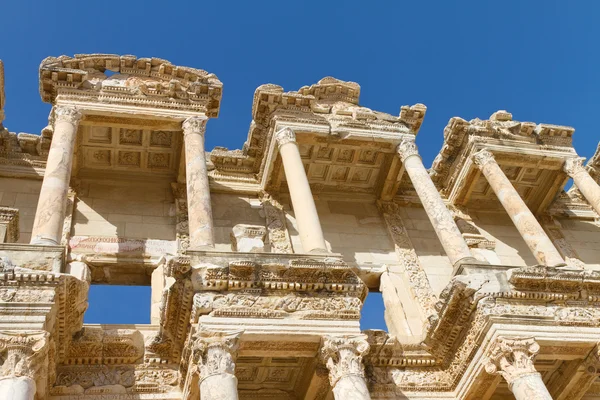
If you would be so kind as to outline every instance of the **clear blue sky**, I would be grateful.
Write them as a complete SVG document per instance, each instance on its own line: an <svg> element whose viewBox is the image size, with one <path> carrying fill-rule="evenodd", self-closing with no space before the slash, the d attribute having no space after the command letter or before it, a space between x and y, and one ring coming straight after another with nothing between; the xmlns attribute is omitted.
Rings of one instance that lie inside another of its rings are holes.
<svg viewBox="0 0 600 400"><path fill-rule="evenodd" d="M400 105L422 102L429 108L417 142L426 165L430 165L441 146L443 129L450 117L485 118L498 109L507 109L518 120L570 125L576 128L575 147L581 156L591 157L600 138L597 132L597 108L600 103L600 23L600 1L512 1L496 2L474 1L369 2L361 1L213 1L146 1L96 2L74 1L22 1L5 2L2 6L2 39L0 43L0 56L5 62L7 104L5 126L16 132L38 133L46 124L49 106L41 102L38 92L38 66L43 57L96 52L160 57L179 65L201 68L216 74L225 85L220 117L208 123L207 144L209 149L216 145L239 149L247 135L251 114L252 97L256 87L265 83L276 83L288 90L295 90L329 75L358 82L362 86L361 104L368 107L398 115ZM92 307L85 321L123 322L124 308L132 310L125 321L140 322L147 320L148 300L147 289L122 297L110 294L122 307L103 309ZM378 306L369 307L367 314L375 316L364 326L380 326Z"/></svg>

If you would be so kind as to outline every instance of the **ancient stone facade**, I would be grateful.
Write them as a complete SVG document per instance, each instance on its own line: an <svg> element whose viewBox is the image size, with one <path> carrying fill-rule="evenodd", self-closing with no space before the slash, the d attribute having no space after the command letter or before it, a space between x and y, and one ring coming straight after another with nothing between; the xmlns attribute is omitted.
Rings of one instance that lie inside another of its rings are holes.
<svg viewBox="0 0 600 400"><path fill-rule="evenodd" d="M124 400L271 399L275 400L458 399L600 399L600 150L586 165L572 146L573 127L515 121L509 112L497 111L488 120L452 118L443 132L444 144L430 169L425 168L414 141L427 111L425 105L402 106L397 116L359 106L360 85L328 77L292 92L268 83L255 91L249 135L241 150L204 149L205 136L211 134L210 119L218 117L223 85L214 74L154 58L95 54L46 58L39 67L41 99L53 105L48 124L39 135L10 132L4 125L4 74L0 61L0 400ZM83 325L90 284L151 285L151 325ZM361 309L369 292L382 293L388 330L360 330ZM564 190L571 177L575 186Z"/></svg>

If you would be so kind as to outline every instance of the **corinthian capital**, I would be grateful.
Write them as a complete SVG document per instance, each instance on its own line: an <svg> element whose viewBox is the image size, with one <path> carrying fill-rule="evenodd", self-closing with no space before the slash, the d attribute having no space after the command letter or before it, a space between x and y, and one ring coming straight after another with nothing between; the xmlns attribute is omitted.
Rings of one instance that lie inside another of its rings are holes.
<svg viewBox="0 0 600 400"><path fill-rule="evenodd" d="M490 151L484 149L472 155L472 159L476 166L480 167L481 168L485 165L490 162L495 162L495 159L493 155Z"/></svg>
<svg viewBox="0 0 600 400"><path fill-rule="evenodd" d="M402 162L403 162L409 157L414 155L419 156L417 146L414 140L405 139L397 146L397 151L400 157Z"/></svg>
<svg viewBox="0 0 600 400"><path fill-rule="evenodd" d="M534 338L514 338L498 337L489 351L487 357L484 362L484 367L487 372L491 374L499 374L503 376L510 386L517 379L525 375L537 374L534 365L534 357L539 351L540 347Z"/></svg>
<svg viewBox="0 0 600 400"><path fill-rule="evenodd" d="M76 107L70 106L55 106L54 111L54 118L55 122L67 122L73 125L77 125L82 117L82 115Z"/></svg>
<svg viewBox="0 0 600 400"><path fill-rule="evenodd" d="M577 157L573 157L566 160L563 166L563 169L565 173L572 177L578 173L583 172L585 172L585 167L583 166L584 158Z"/></svg>
<svg viewBox="0 0 600 400"><path fill-rule="evenodd" d="M225 373L234 374L235 370L235 361L239 344L239 339L243 331L223 332L199 331L194 342L192 350L192 356L194 361L197 365L201 381L211 376Z"/></svg>
<svg viewBox="0 0 600 400"><path fill-rule="evenodd" d="M294 132L291 128L287 127L280 130L275 133L275 139L277 140L279 147L283 146L285 144L292 142L296 142L296 136Z"/></svg>
<svg viewBox="0 0 600 400"><path fill-rule="evenodd" d="M323 344L321 350L321 358L329 370L329 378L331 386L334 387L341 378L352 375L356 375L364 378L364 366L362 362L363 356L367 354L370 348L365 335L358 335L354 336L339 336L341 337L328 336L323 339Z"/></svg>
<svg viewBox="0 0 600 400"><path fill-rule="evenodd" d="M0 352L4 361L0 370L0 376L5 377L18 377L25 376L33 379L37 379L39 374L44 374L44 369L47 365L48 333L44 331L27 331L23 332L5 331L0 331Z"/></svg>
<svg viewBox="0 0 600 400"><path fill-rule="evenodd" d="M204 135L206 128L206 123L209 117L203 116L195 116L186 119L182 125L184 135L191 134L197 134Z"/></svg>

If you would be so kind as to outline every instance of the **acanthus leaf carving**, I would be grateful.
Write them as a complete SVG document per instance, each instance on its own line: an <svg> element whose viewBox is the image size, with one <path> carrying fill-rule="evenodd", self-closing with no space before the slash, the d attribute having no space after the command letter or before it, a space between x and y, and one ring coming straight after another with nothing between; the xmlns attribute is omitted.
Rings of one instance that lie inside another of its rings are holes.
<svg viewBox="0 0 600 400"><path fill-rule="evenodd" d="M340 379L350 375L356 375L365 379L365 369L363 363L363 357L369 352L370 348L366 335L358 335L354 336L326 336L323 340L323 345L320 352L321 359L324 363L329 371L330 386L334 387Z"/></svg>
<svg viewBox="0 0 600 400"><path fill-rule="evenodd" d="M501 374L510 385L517 379L523 376L537 373L533 360L541 348L534 338L516 338L498 337L492 346L484 363L485 371L491 374Z"/></svg>
<svg viewBox="0 0 600 400"><path fill-rule="evenodd" d="M197 334L192 349L192 360L197 366L200 376L201 381L211 376L225 373L234 375L235 371L235 360L237 356L237 351L239 347L239 341L243 331L217 332L201 330Z"/></svg>

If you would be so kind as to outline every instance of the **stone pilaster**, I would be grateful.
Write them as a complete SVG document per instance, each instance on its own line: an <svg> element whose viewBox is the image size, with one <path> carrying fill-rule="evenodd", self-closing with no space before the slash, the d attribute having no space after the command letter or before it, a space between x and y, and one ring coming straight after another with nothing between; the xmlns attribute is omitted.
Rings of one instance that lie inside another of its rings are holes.
<svg viewBox="0 0 600 400"><path fill-rule="evenodd" d="M214 332L200 331L193 346L192 356L199 372L200 400L219 400L223 399L232 400L238 399L237 384L237 379L235 376L235 359L237 355L237 350L239 346L239 339L242 333L241 331L231 332Z"/></svg>
<svg viewBox="0 0 600 400"><path fill-rule="evenodd" d="M197 116L186 119L182 125L184 137L186 173L189 237L189 249L210 248L214 247L214 242L212 210L205 151L204 136L206 128L207 116Z"/></svg>
<svg viewBox="0 0 600 400"><path fill-rule="evenodd" d="M23 332L13 331L0 331L0 352L4 361L0 370L0 398L15 400L33 400L37 392L39 398L44 398L48 373L48 333L43 331L27 331Z"/></svg>
<svg viewBox="0 0 600 400"><path fill-rule="evenodd" d="M533 214L529 209L518 193L495 160L493 154L486 150L481 150L472 156L474 163L482 172L490 186L494 192L538 262L543 265L550 266L562 266L566 265L560 254Z"/></svg>
<svg viewBox="0 0 600 400"><path fill-rule="evenodd" d="M296 141L295 133L289 128L283 128L275 134L282 160L285 174L298 227L301 242L305 253L316 252L327 252L327 247L324 238L320 222L308 180Z"/></svg>
<svg viewBox="0 0 600 400"><path fill-rule="evenodd" d="M541 377L540 373L535 370L534 363L534 357L538 353L540 348L538 343L532 338L511 338L499 337L492 345L484 362L484 366L486 371L491 374L499 374L506 380L512 392L517 400L552 400L552 399Z"/></svg>
<svg viewBox="0 0 600 400"><path fill-rule="evenodd" d="M54 245L60 245L65 216L73 160L73 154L78 126L82 115L76 108L68 106L55 106L54 111L54 130L35 216L31 244Z"/></svg>
<svg viewBox="0 0 600 400"><path fill-rule="evenodd" d="M566 160L563 169L573 180L574 183L577 188L598 214L600 214L600 187L596 181L591 176L583 165L583 158L571 158Z"/></svg>
<svg viewBox="0 0 600 400"><path fill-rule="evenodd" d="M367 354L370 348L365 335L335 337L329 336L324 338L323 345L321 351L321 357L326 366L329 371L329 378L333 391L335 400L370 400L370 395L367 387L363 362L363 356Z"/></svg>
<svg viewBox="0 0 600 400"><path fill-rule="evenodd" d="M410 140L403 140L398 147L397 151L404 165L406 171L429 218L438 238L454 267L466 262L479 263L472 255L468 246L455 222L451 212L447 209L445 204L422 162L415 143Z"/></svg>

